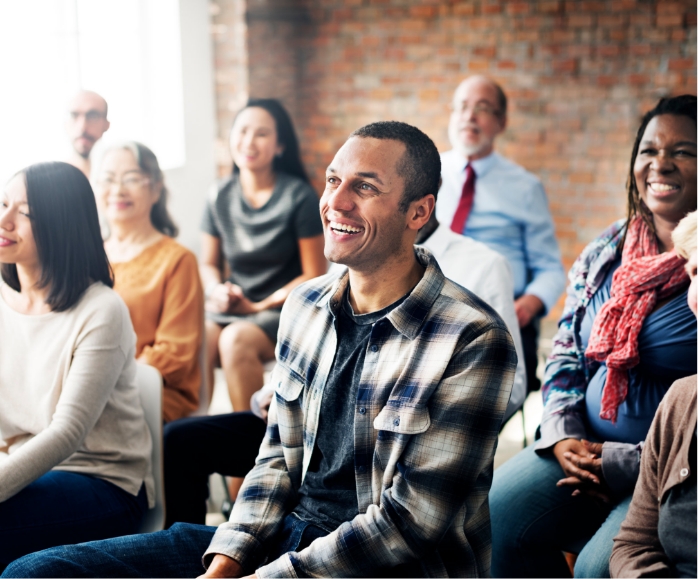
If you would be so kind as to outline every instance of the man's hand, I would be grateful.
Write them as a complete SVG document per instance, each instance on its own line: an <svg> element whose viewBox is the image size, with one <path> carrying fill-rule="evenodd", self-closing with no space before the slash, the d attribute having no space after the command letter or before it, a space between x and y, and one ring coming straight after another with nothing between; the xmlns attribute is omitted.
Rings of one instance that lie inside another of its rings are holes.
<svg viewBox="0 0 698 579"><path fill-rule="evenodd" d="M537 315L544 309L544 304L537 296L530 294L525 294L516 299L514 305L520 329L526 327L533 319Z"/></svg>
<svg viewBox="0 0 698 579"><path fill-rule="evenodd" d="M571 496L577 496L583 493L593 497L605 503L611 503L610 493L604 484L601 453L602 443L591 443L585 440L567 439L557 443L554 447L553 452L567 477L557 481L557 486L570 486L574 488Z"/></svg>
<svg viewBox="0 0 698 579"><path fill-rule="evenodd" d="M240 565L236 560L221 554L216 554L207 570L200 578L235 578L242 577L242 569Z"/></svg>

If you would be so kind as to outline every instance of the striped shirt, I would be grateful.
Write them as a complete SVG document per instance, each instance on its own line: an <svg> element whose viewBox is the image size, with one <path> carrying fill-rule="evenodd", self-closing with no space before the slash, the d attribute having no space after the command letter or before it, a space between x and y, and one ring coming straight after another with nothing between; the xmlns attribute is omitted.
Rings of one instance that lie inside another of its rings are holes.
<svg viewBox="0 0 698 579"><path fill-rule="evenodd" d="M411 562L419 576L489 576L491 545L488 499L496 440L514 379L516 356L513 342L502 319L477 296L445 278L432 255L422 247L414 250L426 273L406 300L372 327L355 403L354 426L354 460L359 514L299 553L288 553L273 561L265 561L265 546L273 539L285 515L293 509L313 452L323 392L338 344L333 322L349 279L346 271L307 282L295 289L284 304L276 350L277 364L272 376L275 392L269 414L269 426L254 469L247 475L229 522L219 527L203 560L208 565L215 554L224 554L238 561L247 573L255 570L259 577L325 576L330 577L375 576L392 567Z"/></svg>

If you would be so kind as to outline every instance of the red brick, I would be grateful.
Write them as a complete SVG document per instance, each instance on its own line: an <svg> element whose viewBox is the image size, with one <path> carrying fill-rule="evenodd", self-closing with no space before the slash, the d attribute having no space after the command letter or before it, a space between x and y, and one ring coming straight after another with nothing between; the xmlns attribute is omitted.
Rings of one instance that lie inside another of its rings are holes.
<svg viewBox="0 0 698 579"><path fill-rule="evenodd" d="M473 49L473 55L480 56L490 58L494 58L496 54L496 46L480 46L482 47L477 47Z"/></svg>
<svg viewBox="0 0 698 579"><path fill-rule="evenodd" d="M457 4L453 6L453 15L469 16L475 14L475 5L468 3L464 3L462 4Z"/></svg>
<svg viewBox="0 0 698 579"><path fill-rule="evenodd" d="M422 5L424 6L414 6L409 9L410 16L418 18L432 18L436 16L438 12L438 8L435 6Z"/></svg>
<svg viewBox="0 0 698 579"><path fill-rule="evenodd" d="M682 14L686 11L686 7L691 5L687 4L684 4L680 2L671 2L666 0L662 0L657 3L657 14Z"/></svg>
<svg viewBox="0 0 698 579"><path fill-rule="evenodd" d="M481 7L481 12L484 14L499 14L503 11L501 5L497 2L494 3L490 2L485 2Z"/></svg>
<svg viewBox="0 0 698 579"><path fill-rule="evenodd" d="M485 71L489 69L489 61L481 60L470 60L468 64L469 70L473 72L480 72Z"/></svg>
<svg viewBox="0 0 698 579"><path fill-rule="evenodd" d="M529 2L520 2L512 1L506 3L506 10L509 15L516 15L525 14L529 12L531 6Z"/></svg>
<svg viewBox="0 0 698 579"><path fill-rule="evenodd" d="M567 19L568 25L573 28L590 28L594 23L594 18L591 14L579 13L569 15Z"/></svg>
<svg viewBox="0 0 698 579"><path fill-rule="evenodd" d="M645 56L651 54L652 50L651 46L648 44L637 44L630 47L630 51L631 55L636 56Z"/></svg>
<svg viewBox="0 0 698 579"><path fill-rule="evenodd" d="M628 77L628 82L632 85L646 85L650 83L650 78L648 74L629 74Z"/></svg>
<svg viewBox="0 0 698 579"><path fill-rule="evenodd" d="M500 61L496 64L498 69L507 70L513 70L517 68L517 66L515 62L510 60L502 60L504 61Z"/></svg>
<svg viewBox="0 0 698 579"><path fill-rule="evenodd" d="M569 59L565 60L558 60L553 62L553 69L555 73L574 73L577 71L578 65L577 61L574 59Z"/></svg>
<svg viewBox="0 0 698 579"><path fill-rule="evenodd" d="M682 26L684 18L683 14L658 14L656 20L657 26L663 27Z"/></svg>
<svg viewBox="0 0 698 579"><path fill-rule="evenodd" d="M551 1L538 0L534 4L537 10L542 13L557 13L561 11L562 4L559 0Z"/></svg>
<svg viewBox="0 0 698 579"><path fill-rule="evenodd" d="M694 70L696 67L696 63L695 59L689 58L684 58L682 59L669 59L668 66L669 70Z"/></svg>

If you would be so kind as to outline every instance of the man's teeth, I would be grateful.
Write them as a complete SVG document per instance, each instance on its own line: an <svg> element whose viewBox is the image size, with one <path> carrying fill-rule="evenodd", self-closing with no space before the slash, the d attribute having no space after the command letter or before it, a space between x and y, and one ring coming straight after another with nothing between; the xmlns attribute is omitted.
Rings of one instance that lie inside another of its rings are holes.
<svg viewBox="0 0 698 579"><path fill-rule="evenodd" d="M332 229L349 233L358 233L362 231L362 229L358 228L348 225L334 222L330 222L330 226Z"/></svg>
<svg viewBox="0 0 698 579"><path fill-rule="evenodd" d="M677 188L677 186L675 185L660 183L650 183L650 185L654 191L668 191Z"/></svg>

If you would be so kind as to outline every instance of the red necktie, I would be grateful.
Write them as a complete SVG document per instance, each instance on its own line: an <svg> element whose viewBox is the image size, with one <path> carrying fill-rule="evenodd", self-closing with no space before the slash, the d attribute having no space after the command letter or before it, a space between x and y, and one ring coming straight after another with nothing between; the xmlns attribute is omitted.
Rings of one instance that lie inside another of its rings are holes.
<svg viewBox="0 0 698 579"><path fill-rule="evenodd" d="M465 168L466 176L462 190L462 194L451 224L451 230L459 234L463 234L465 225L472 207L475 191L475 182L476 174L470 163Z"/></svg>

